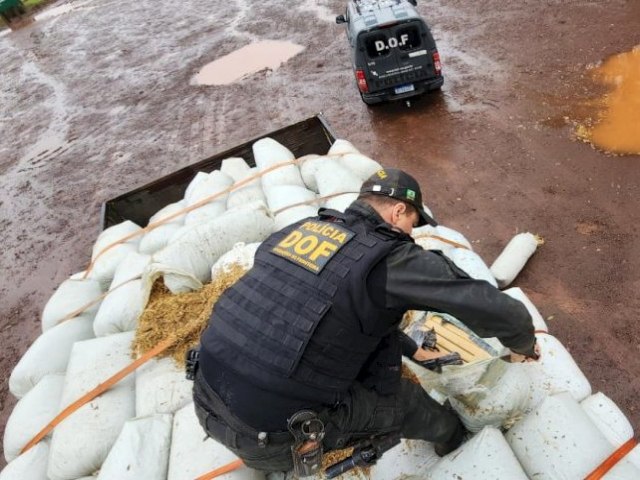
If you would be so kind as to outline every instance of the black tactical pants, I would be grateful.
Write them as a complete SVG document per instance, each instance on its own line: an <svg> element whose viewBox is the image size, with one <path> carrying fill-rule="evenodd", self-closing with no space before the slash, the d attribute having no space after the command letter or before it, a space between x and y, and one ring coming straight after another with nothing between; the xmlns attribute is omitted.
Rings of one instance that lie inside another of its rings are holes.
<svg viewBox="0 0 640 480"><path fill-rule="evenodd" d="M436 402L418 385L402 378L400 391L395 395L382 396L357 384L352 387L344 401L335 407L325 409L317 413L325 424L326 435L323 442L325 451L342 448L355 440L394 431L401 431L403 438L420 439L436 443L446 443L459 432L460 422L456 415ZM194 400L196 412L201 424L209 436L226 446L252 468L267 472L292 470L291 446L294 439L288 431L274 432L261 433L245 424L232 414L198 371L194 385Z"/></svg>

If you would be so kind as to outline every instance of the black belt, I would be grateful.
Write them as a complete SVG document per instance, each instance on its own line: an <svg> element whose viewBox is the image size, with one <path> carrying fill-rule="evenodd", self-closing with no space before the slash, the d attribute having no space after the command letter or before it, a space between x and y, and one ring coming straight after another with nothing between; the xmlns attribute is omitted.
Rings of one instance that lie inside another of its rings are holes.
<svg viewBox="0 0 640 480"><path fill-rule="evenodd" d="M260 431L250 426L245 423L232 413L228 407L214 390L207 383L200 369L197 370L195 381L195 388L201 390L206 400L206 406L199 402L200 406L206 410L210 410L218 419L240 435L247 437L256 441L258 445L265 445L269 443L277 444L292 443L294 439L292 435L289 431L268 432Z"/></svg>

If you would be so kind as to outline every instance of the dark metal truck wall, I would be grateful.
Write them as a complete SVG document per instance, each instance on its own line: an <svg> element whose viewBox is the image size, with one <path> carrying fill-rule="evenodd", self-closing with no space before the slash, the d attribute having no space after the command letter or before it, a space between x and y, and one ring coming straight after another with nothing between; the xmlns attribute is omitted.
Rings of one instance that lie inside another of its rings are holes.
<svg viewBox="0 0 640 480"><path fill-rule="evenodd" d="M242 157L251 166L255 166L252 148L253 143L262 138L271 137L292 151L296 158L310 154L326 154L336 138L324 118L320 114L302 121L260 136L161 178L155 181L105 202L102 207L102 228L105 229L128 219L141 226L146 226L150 217L166 205L176 202L183 198L187 186L199 171L210 172L219 169L223 160L232 157Z"/></svg>

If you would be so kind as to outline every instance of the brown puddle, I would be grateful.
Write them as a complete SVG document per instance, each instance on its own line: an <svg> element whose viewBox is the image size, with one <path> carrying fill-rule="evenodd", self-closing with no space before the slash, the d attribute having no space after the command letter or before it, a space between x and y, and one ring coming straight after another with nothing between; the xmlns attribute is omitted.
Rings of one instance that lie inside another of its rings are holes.
<svg viewBox="0 0 640 480"><path fill-rule="evenodd" d="M607 86L610 90L598 103L601 109L598 114L599 120L592 126L579 125L576 134L582 139L590 142L595 146L606 151L617 154L640 154L640 47L636 47L631 51L616 55L610 58L593 70L592 75L596 81Z"/></svg>
<svg viewBox="0 0 640 480"><path fill-rule="evenodd" d="M197 85L227 85L267 68L273 70L277 69L280 65L304 50L304 47L290 42L266 40L246 46L204 66L194 78L193 83Z"/></svg>

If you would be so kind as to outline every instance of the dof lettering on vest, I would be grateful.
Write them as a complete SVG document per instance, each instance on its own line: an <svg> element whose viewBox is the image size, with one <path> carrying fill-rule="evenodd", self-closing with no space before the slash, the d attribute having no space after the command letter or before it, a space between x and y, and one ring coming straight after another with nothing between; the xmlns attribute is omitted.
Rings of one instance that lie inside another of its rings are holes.
<svg viewBox="0 0 640 480"><path fill-rule="evenodd" d="M291 247L296 254L307 256L311 261L315 261L320 257L328 257L339 248L337 245L325 240L320 241L320 239L315 235L305 235L299 230L294 230L284 239L278 244L278 247L286 249Z"/></svg>

